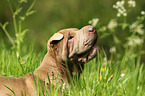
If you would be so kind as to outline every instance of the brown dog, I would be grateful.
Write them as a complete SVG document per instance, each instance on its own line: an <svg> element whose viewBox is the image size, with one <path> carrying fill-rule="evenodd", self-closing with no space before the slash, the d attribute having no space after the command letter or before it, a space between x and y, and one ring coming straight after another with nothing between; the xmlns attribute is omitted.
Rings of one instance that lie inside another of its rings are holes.
<svg viewBox="0 0 145 96"><path fill-rule="evenodd" d="M81 72L84 67L84 63L88 61L89 61L95 57L97 53L98 47L96 44L98 36L97 35L96 29L92 26L86 26L79 30L75 28L73 28L61 30L57 33L56 33L49 39L47 47L48 49L48 51L44 58L44 59L41 65L34 71L34 75L31 74L33 73L30 73L24 77L15 78L7 77L0 77L0 96L14 95L15 94L17 96L25 96L23 95L31 96L35 96L36 94L35 90L36 91L34 79L35 77L35 80L38 76L41 83L49 83L48 80L48 74L51 79L52 75L59 76L58 78L63 80L67 79L69 83L69 78L68 71L72 76L76 73L81 73ZM14 93L11 91L10 90L10 89L14 91ZM49 80L52 82L52 79ZM54 83L55 85L55 80Z"/></svg>

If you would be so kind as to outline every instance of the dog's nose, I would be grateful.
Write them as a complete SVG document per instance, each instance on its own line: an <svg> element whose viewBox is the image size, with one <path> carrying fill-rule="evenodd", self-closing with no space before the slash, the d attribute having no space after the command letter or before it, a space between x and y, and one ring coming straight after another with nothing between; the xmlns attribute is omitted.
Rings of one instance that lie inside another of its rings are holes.
<svg viewBox="0 0 145 96"><path fill-rule="evenodd" d="M95 32L96 30L97 29L93 26L92 25L89 29L89 32Z"/></svg>

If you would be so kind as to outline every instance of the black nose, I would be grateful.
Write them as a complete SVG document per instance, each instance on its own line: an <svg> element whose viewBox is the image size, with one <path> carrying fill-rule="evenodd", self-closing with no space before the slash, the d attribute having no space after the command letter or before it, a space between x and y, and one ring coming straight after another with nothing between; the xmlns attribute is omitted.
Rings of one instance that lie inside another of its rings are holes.
<svg viewBox="0 0 145 96"><path fill-rule="evenodd" d="M92 25L89 29L89 32L95 32L96 30L97 29L93 26Z"/></svg>

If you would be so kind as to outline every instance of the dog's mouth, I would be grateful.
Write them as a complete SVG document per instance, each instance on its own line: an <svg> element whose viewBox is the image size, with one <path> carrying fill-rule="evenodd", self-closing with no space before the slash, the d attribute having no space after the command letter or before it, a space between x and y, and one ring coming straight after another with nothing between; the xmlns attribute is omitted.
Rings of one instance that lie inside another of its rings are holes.
<svg viewBox="0 0 145 96"><path fill-rule="evenodd" d="M77 55L77 60L79 63L83 63L87 62L91 60L95 57L97 56L97 52L99 51L99 46L95 44L95 45L92 46L87 52L80 54Z"/></svg>
<svg viewBox="0 0 145 96"><path fill-rule="evenodd" d="M76 40L78 40L77 44L75 41L75 43L73 42L74 43L70 42L69 45L70 46L74 46L72 47L68 47L71 48L69 52L70 52L69 56L70 60L78 63L82 63L82 64L91 60L98 55L97 54L97 53L99 50L100 49L98 45L96 44L98 37L97 33L96 28L91 26L92 27L87 27L90 29L85 28L87 29L84 29L88 31L82 31L85 33L84 38L81 38L81 36L77 36Z"/></svg>
<svg viewBox="0 0 145 96"><path fill-rule="evenodd" d="M85 51L80 53L78 54L77 55L77 60L79 63L83 63L87 62L91 60L97 56L97 53L100 49L98 45L96 44L97 40L97 34L94 38L94 39L87 40L90 41L85 43L87 45L85 46L92 46L90 48L88 47L88 49L87 50L83 50ZM97 33L95 29L93 32L94 34L96 32Z"/></svg>
<svg viewBox="0 0 145 96"><path fill-rule="evenodd" d="M91 60L97 56L97 53L100 49L98 45L96 43L95 41L94 44L92 45L93 46L83 52L79 53L80 54L76 54L73 56L74 57L69 60L77 62L79 63L83 63L82 64L87 62ZM98 40L94 40L96 41Z"/></svg>

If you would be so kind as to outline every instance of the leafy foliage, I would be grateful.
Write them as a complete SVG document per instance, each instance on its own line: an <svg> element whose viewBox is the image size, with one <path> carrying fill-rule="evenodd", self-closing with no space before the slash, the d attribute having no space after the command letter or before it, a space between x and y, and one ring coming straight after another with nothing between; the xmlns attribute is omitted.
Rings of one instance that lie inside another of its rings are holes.
<svg viewBox="0 0 145 96"><path fill-rule="evenodd" d="M22 11L23 7L21 7L23 3L27 3L27 0L19 0L17 4L17 6L15 10L13 9L10 1L8 0L7 0L12 14L14 28L15 30L15 40L13 40L9 33L6 29L6 27L8 24L8 22L4 23L5 24L0 23L0 25L3 30L7 36L10 41L12 45L12 48L15 49L16 49L16 53L18 58L19 58L20 52L20 48L21 44L23 41L24 37L26 33L27 31L28 33L28 29L22 29L22 22L24 22L25 18L34 13L36 12L33 10L32 9L34 5L36 0L34 0L30 6L27 10L27 11L23 13L26 13L21 16Z"/></svg>
<svg viewBox="0 0 145 96"><path fill-rule="evenodd" d="M117 1L115 5L112 6L114 7L112 8L117 9L117 17L114 18L109 21L108 25L102 26L101 27L98 21L96 24L96 19L93 19L91 22L91 24L96 26L99 30L98 30L100 37L100 41L107 41L108 37L112 38L112 41L111 38L109 43L108 41L108 45L111 42L113 42L113 45L109 45L110 47L110 53L117 53L113 55L117 57L117 59L118 59L122 58L124 54L128 53L131 57L132 55L136 57L143 55L144 53L145 55L145 50L143 48L144 43L145 39L144 36L145 38L144 26L143 22L145 21L145 11L141 11L139 15L136 19L136 20L131 23L127 22L128 15L131 11L131 9L135 7L136 3L135 1L131 0L128 1L128 2L124 0L120 0L122 1ZM124 36L123 34L126 34L128 32L129 35ZM112 52L112 47L115 50L113 51ZM97 19L99 20L98 17ZM128 10L130 11L127 11Z"/></svg>

